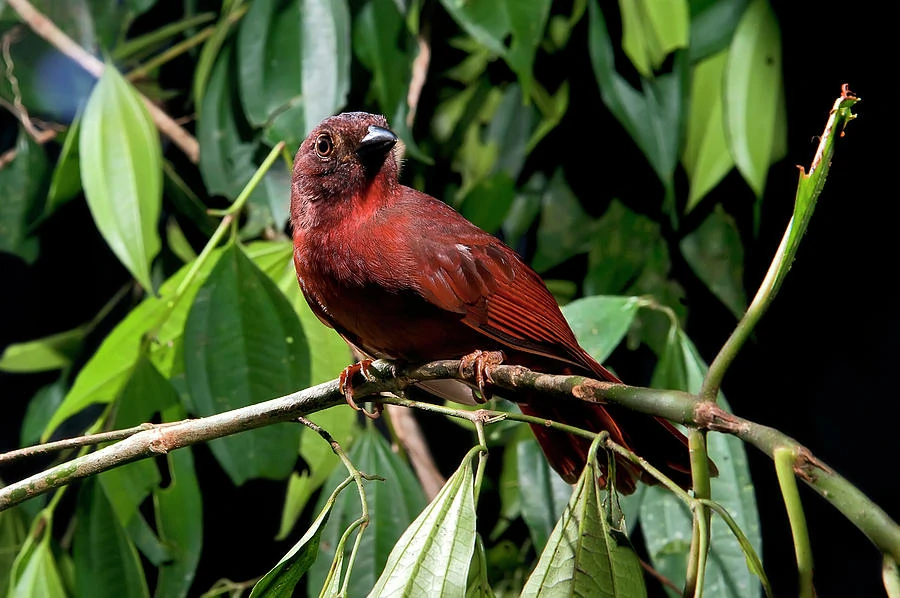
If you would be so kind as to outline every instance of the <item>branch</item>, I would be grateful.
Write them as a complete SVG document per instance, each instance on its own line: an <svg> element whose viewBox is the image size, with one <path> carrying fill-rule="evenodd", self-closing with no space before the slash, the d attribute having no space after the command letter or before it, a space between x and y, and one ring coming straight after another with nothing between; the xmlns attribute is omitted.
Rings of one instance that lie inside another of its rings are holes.
<svg viewBox="0 0 900 598"><path fill-rule="evenodd" d="M9 4L32 30L97 78L101 76L105 68L104 63L85 50L62 31L49 19L35 8L28 0L7 0ZM138 92L158 129L182 150L193 163L197 163L199 159L199 145L196 139L149 99Z"/></svg>
<svg viewBox="0 0 900 598"><path fill-rule="evenodd" d="M583 377L537 373L521 366L499 365L490 370L490 382L498 389L539 391L546 399L579 400L601 403L615 403L646 414L663 417L685 425L734 435L774 458L777 449L789 450L793 456L792 467L795 474L855 524L883 553L900 563L900 528L887 513L798 442L777 430L727 413L715 404L681 391L652 389L598 381ZM208 417L184 421L139 432L118 443L39 473L0 490L0 511L50 490L133 461L248 430L288 421L345 402L335 380L284 397ZM354 397L376 397L383 392L398 392L420 381L443 379L458 379L475 383L474 367L469 366L460 371L460 361L448 360L397 369L392 363L378 360L368 369L375 379L354 385ZM547 424L566 431L574 431L572 427L554 424L543 419L489 411L473 412L430 405L431 410L441 409L467 419L478 418L486 423L503 418ZM403 399L385 398L395 404L415 404Z"/></svg>

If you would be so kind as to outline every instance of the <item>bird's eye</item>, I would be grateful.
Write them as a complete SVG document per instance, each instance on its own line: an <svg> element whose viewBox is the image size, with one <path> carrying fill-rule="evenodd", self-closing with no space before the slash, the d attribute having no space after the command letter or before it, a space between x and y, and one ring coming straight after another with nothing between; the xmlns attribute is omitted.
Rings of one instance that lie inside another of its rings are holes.
<svg viewBox="0 0 900 598"><path fill-rule="evenodd" d="M321 134L316 138L315 147L318 157L325 158L332 154L334 147L331 137L327 134Z"/></svg>

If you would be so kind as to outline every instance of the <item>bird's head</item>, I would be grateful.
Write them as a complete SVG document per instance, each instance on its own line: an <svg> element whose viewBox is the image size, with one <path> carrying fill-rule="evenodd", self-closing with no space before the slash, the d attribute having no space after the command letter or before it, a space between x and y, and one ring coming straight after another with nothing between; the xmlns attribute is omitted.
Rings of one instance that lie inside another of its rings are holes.
<svg viewBox="0 0 900 598"><path fill-rule="evenodd" d="M399 163L398 137L389 129L386 119L382 116L359 112L349 112L327 118L314 128L300 146L295 158L292 179L292 217L295 225L304 223L297 220L311 217L310 211L319 211L320 207L332 212L339 204L365 202L373 189L383 191L397 183Z"/></svg>

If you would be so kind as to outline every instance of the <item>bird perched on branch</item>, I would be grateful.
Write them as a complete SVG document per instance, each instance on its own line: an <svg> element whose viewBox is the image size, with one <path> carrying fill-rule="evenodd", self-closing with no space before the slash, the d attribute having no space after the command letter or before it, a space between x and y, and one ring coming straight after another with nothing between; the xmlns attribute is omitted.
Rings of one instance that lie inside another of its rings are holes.
<svg viewBox="0 0 900 598"><path fill-rule="evenodd" d="M501 351L505 362L548 373L581 375L618 383L618 379L582 349L542 279L500 240L475 226L444 202L399 183L399 142L383 116L357 112L328 117L309 134L296 153L292 177L291 202L295 267L304 296L315 314L355 347L370 357L421 363L442 359L473 359L480 372L497 362ZM504 393L505 397L517 402L524 413L599 432L606 429L612 439L651 461L685 487L691 483L686 438L665 420L642 415L619 406L548 399L535 393ZM540 426L531 426L549 462L568 483L576 481L585 464L590 443L585 439ZM473 392L464 383L452 380L421 383L422 388L438 396L462 402L472 402ZM631 493L643 472L623 458L617 462L617 489Z"/></svg>

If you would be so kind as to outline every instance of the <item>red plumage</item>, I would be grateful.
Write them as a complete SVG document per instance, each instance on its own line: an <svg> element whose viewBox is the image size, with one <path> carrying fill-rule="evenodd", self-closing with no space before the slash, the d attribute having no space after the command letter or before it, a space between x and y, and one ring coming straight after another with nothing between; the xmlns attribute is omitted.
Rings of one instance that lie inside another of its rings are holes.
<svg viewBox="0 0 900 598"><path fill-rule="evenodd" d="M581 348L542 279L501 241L481 230L444 203L428 195L400 184L396 139L383 117L364 113L346 113L325 120L300 144L293 171L291 213L295 248L294 259L300 285L311 308L323 322L337 330L350 343L372 357L404 360L413 363L460 358L477 350L503 350L507 362L550 373L573 373L611 381L619 381ZM526 413L598 431L607 429L614 440L629 447L669 473L682 485L690 484L686 439L665 420L650 418L616 406L548 400L539 396L506 395ZM581 438L536 426L532 427L550 464L570 483L576 480L584 465L589 443ZM618 461L617 488L631 493L641 472L630 463Z"/></svg>

